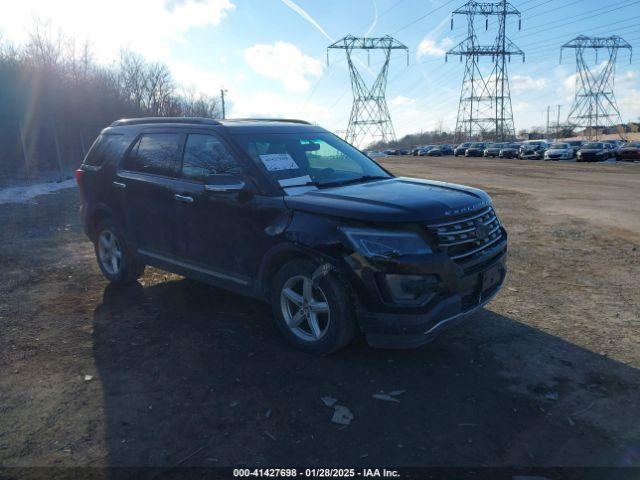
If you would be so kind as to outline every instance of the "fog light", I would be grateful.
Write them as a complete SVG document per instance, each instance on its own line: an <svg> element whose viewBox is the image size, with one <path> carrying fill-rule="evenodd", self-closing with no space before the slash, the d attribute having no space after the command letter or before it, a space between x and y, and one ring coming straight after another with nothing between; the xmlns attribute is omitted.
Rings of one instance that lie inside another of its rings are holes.
<svg viewBox="0 0 640 480"><path fill-rule="evenodd" d="M439 281L438 275L413 275L391 274L386 274L385 279L390 294L393 300L398 303L413 304L419 304L424 303L434 296L435 292L433 288Z"/></svg>

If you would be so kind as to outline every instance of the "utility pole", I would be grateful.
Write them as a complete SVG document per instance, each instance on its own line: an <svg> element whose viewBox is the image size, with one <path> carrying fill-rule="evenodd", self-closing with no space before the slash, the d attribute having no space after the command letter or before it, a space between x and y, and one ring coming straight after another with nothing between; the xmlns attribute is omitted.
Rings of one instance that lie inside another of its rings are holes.
<svg viewBox="0 0 640 480"><path fill-rule="evenodd" d="M550 134L550 110L551 106L547 106L547 113L546 132L546 137L549 138Z"/></svg>
<svg viewBox="0 0 640 480"><path fill-rule="evenodd" d="M505 0L494 3L481 3L474 0L469 0L466 4L454 11L452 15L465 15L467 20L467 38L447 52L446 61L448 55L457 55L466 60L456 125L456 141L492 138L499 141L505 141L515 137L515 131L506 63L515 55L520 55L524 59L524 54L506 35L506 24L509 16L516 16L520 19L520 12ZM492 45L479 45L475 27L475 19L478 15L484 17L485 29L488 29L489 17L495 15L498 19L498 32ZM479 63L480 57L490 57L494 65L490 72L481 69ZM453 16L450 27L453 28Z"/></svg>
<svg viewBox="0 0 640 480"><path fill-rule="evenodd" d="M559 140L560 128L560 113L562 105L558 105L560 104L556 105L557 109L557 116L556 129L556 133L555 137L556 141Z"/></svg>
<svg viewBox="0 0 640 480"><path fill-rule="evenodd" d="M590 141L594 135L598 138L599 130L608 127L615 127L616 122L622 123L620 112L613 93L615 76L615 65L619 49L629 49L630 63L632 49L631 45L619 36L601 37L589 37L581 35L561 46L560 53L560 64L562 60L562 54L565 48L575 49L576 65L576 89L574 101L569 112L567 123L574 127L583 127ZM594 51L596 64L599 50L605 50L609 56L602 69L598 72L593 72L587 64L585 54L590 51Z"/></svg>
<svg viewBox="0 0 640 480"><path fill-rule="evenodd" d="M352 35L348 35L327 47L327 64L329 59L329 49L340 49L345 50L349 69L353 96L353 103L346 135L346 140L356 146L365 147L372 143L380 141L385 143L396 139L395 133L386 101L386 87L391 54L392 50L405 50L407 57L407 64L409 57L408 48L397 40L387 35L378 38L368 37L356 37ZM381 69L371 86L367 86L358 70L352 57L354 50L366 50L368 57L371 50L381 50L384 59Z"/></svg>
<svg viewBox="0 0 640 480"><path fill-rule="evenodd" d="M225 104L225 93L228 91L223 88L220 89L222 108L222 119L225 119L226 117Z"/></svg>

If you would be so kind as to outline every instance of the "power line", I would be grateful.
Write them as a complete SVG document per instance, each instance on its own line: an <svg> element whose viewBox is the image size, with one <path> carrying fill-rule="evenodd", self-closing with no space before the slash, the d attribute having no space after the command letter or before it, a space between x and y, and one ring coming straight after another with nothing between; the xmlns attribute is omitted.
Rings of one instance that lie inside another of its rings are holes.
<svg viewBox="0 0 640 480"><path fill-rule="evenodd" d="M428 16L454 2L456 0L448 0L447 2L431 10L425 14L415 19L394 32L391 34L394 35L406 29L422 20Z"/></svg>

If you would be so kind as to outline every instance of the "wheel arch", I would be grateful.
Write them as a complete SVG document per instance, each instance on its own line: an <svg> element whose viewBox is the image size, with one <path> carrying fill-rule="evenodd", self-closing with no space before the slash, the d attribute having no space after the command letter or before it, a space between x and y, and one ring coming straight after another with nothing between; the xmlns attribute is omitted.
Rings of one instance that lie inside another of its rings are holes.
<svg viewBox="0 0 640 480"><path fill-rule="evenodd" d="M296 244L290 243L277 245L268 251L263 258L259 269L257 281L257 292L260 296L268 299L273 278L281 267L286 263L295 259L305 259L313 261L320 264L325 263L329 263L339 269L341 268L335 258L313 249Z"/></svg>
<svg viewBox="0 0 640 480"><path fill-rule="evenodd" d="M113 213L109 207L103 204L97 204L91 211L87 218L87 230L89 238L93 241L96 241L97 227L100 222L107 218L114 218Z"/></svg>

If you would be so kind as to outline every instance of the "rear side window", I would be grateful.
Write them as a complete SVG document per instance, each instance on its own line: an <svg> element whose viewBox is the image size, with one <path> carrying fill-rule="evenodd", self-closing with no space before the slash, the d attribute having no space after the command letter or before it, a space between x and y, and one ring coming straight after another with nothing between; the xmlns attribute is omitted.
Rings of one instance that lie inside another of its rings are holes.
<svg viewBox="0 0 640 480"><path fill-rule="evenodd" d="M101 134L96 140L87 155L83 164L88 166L99 167L106 163L110 159L115 158L119 159L126 148L124 141L124 135L120 134Z"/></svg>
<svg viewBox="0 0 640 480"><path fill-rule="evenodd" d="M208 175L223 174L240 174L241 170L239 165L223 143L215 137L211 135L201 134L190 134L187 138L183 159L182 172L182 177L191 180L203 181Z"/></svg>
<svg viewBox="0 0 640 480"><path fill-rule="evenodd" d="M177 170L177 157L180 146L181 138L181 134L177 133L152 133L148 134L143 134L136 143L125 160L123 167L127 170L170 176L174 175Z"/></svg>

